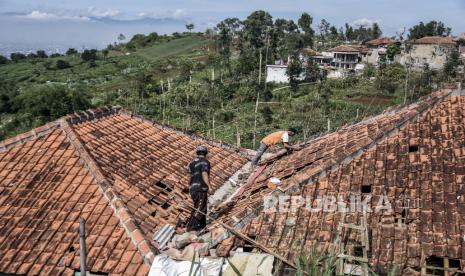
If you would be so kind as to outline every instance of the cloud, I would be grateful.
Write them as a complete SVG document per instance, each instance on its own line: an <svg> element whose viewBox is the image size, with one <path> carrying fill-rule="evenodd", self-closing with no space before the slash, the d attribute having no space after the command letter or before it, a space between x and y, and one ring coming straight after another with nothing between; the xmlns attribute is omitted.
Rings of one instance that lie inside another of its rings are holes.
<svg viewBox="0 0 465 276"><path fill-rule="evenodd" d="M188 14L187 13L185 9L178 9L174 11L172 16L174 17L172 18L176 18L176 19L184 17Z"/></svg>
<svg viewBox="0 0 465 276"><path fill-rule="evenodd" d="M18 15L18 17L23 18L34 20L49 21L69 20L72 21L90 21L90 18L85 16L64 15L62 15L35 10L27 14L22 15Z"/></svg>
<svg viewBox="0 0 465 276"><path fill-rule="evenodd" d="M112 18L117 16L121 14L121 11L114 9L108 9L102 10L94 8L96 7L91 6L88 8L88 12L90 16L100 18Z"/></svg>
<svg viewBox="0 0 465 276"><path fill-rule="evenodd" d="M187 13L185 9L177 9L173 11L155 12L139 12L137 15L138 17L145 18L161 19L166 18L181 19L186 17Z"/></svg>
<svg viewBox="0 0 465 276"><path fill-rule="evenodd" d="M352 23L353 25L360 26L369 26L373 24L374 23L378 23L378 24L382 21L379 19L375 19L361 18L356 20L355 19Z"/></svg>

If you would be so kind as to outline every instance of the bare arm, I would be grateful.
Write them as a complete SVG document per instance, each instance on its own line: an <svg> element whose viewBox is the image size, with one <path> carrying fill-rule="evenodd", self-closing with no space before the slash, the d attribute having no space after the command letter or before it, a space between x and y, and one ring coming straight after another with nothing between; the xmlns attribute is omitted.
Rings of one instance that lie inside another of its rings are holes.
<svg viewBox="0 0 465 276"><path fill-rule="evenodd" d="M283 142L284 148L294 150L300 150L300 147L296 146L293 146L288 143L284 142L284 144Z"/></svg>
<svg viewBox="0 0 465 276"><path fill-rule="evenodd" d="M212 192L210 186L209 176L208 172L204 171L203 173L202 171L202 178L205 184L208 186L209 192Z"/></svg>

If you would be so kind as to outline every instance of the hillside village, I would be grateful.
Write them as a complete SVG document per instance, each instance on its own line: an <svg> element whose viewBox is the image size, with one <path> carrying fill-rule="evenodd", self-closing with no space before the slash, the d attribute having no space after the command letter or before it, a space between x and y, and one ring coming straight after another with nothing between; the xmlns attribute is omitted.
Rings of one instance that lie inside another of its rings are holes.
<svg viewBox="0 0 465 276"><path fill-rule="evenodd" d="M242 19L228 17L204 32L193 33L194 23L186 24L187 32L167 35L139 34L127 39L122 35L104 49L69 50L65 53L17 52L0 59L0 263L0 275L144 275L155 276L358 275L465 275L465 33L456 36L441 22L418 23L402 33L388 38L378 24L336 27L324 19L317 25L310 14L303 12L298 20L274 18L268 12L259 10Z"/></svg>
<svg viewBox="0 0 465 276"><path fill-rule="evenodd" d="M384 64L394 63L398 63L412 70L420 71L426 67L435 70L442 70L453 52L457 51L461 58L465 60L465 33L456 37L444 37L438 36L424 37L410 41L400 42L387 37L379 38L367 41L363 44L343 44L329 49L320 53L312 49L303 49L300 58L306 64L308 59L312 59L321 68L326 70L328 78L342 78L346 77L350 74L361 74L366 64L369 64L378 67ZM289 79L287 68L289 60L277 60L275 65L267 65L267 82L288 83ZM388 54L388 47L399 47L399 52L392 54Z"/></svg>

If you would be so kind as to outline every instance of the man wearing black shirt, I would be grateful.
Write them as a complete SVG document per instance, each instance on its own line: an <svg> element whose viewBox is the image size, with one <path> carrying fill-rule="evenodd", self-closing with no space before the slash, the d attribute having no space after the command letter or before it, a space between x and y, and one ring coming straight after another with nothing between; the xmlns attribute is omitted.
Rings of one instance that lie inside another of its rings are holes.
<svg viewBox="0 0 465 276"><path fill-rule="evenodd" d="M189 189L195 210L192 211L191 216L187 223L187 231L199 231L206 227L206 219L208 194L210 193L210 183L209 179L210 169L210 164L206 157L208 153L208 149L203 146L198 146L196 151L197 157L189 164L188 169L190 176L190 185Z"/></svg>

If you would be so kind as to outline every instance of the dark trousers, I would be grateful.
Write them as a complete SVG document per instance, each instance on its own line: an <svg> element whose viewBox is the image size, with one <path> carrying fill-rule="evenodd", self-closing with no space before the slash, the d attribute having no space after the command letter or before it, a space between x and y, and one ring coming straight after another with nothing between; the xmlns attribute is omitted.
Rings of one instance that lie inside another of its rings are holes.
<svg viewBox="0 0 465 276"><path fill-rule="evenodd" d="M206 222L207 206L208 192L192 191L190 193L194 206L196 210L192 210L191 215L187 223L187 231L200 231L206 227ZM198 212L201 211L202 213Z"/></svg>
<svg viewBox="0 0 465 276"><path fill-rule="evenodd" d="M267 144L261 143L258 149L256 154L252 160L252 165L257 165L260 160L262 156L266 151L268 148Z"/></svg>

